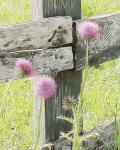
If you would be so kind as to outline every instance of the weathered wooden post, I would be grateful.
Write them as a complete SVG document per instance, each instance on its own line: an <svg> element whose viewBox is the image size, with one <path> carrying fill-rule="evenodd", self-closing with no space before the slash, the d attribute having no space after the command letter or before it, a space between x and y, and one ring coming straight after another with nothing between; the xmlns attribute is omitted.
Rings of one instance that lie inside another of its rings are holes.
<svg viewBox="0 0 120 150"><path fill-rule="evenodd" d="M81 17L81 0L30 0L31 2L31 11L32 19L34 20L38 20L42 17L46 17L61 16L70 16L74 19L80 19Z"/></svg>
<svg viewBox="0 0 120 150"><path fill-rule="evenodd" d="M80 19L81 17L81 0L43 0L43 16L45 17L60 16L70 16L74 19Z"/></svg>
<svg viewBox="0 0 120 150"><path fill-rule="evenodd" d="M55 67L57 68L55 70L51 70L53 73L53 71L57 72L57 76L55 77L57 84L57 93L56 97L51 99L50 101L46 101L43 105L44 108L42 114L42 118L41 123L42 121L41 128L42 130L41 135L42 133L41 145L47 142L53 141L58 139L61 131L66 131L70 129L70 126L63 121L58 120L57 117L58 116L62 114L64 114L69 115L62 108L62 102L66 96L71 96L78 97L80 91L81 77L81 71L78 72L74 71L74 57L73 60L73 65L66 67L70 70L62 71L60 73L59 68ZM74 19L80 19L81 15L81 0L30 0L32 7L31 5L32 20L39 20L43 17L64 16L70 16ZM39 97L38 99L35 95L34 105L35 131L35 137L37 133L37 116L39 101ZM54 36L51 38L55 39L58 35L59 42L61 42L61 39L60 34L55 32ZM75 44L73 45L71 40L67 41L71 41L68 46L70 46L74 54L74 48ZM61 24L60 26L58 21L58 26L59 26L58 30L63 30ZM72 38L72 34L68 36L70 39ZM72 32L72 21L71 23L71 34ZM59 59L58 56L56 55L56 59ZM57 43L54 45L57 46ZM71 54L68 54L69 58L70 57L69 55ZM67 49L67 48L68 47L64 48Z"/></svg>
<svg viewBox="0 0 120 150"><path fill-rule="evenodd" d="M42 10L43 4L43 0L30 0L31 6L31 14L32 20L40 20L38 19L43 18L43 8Z"/></svg>

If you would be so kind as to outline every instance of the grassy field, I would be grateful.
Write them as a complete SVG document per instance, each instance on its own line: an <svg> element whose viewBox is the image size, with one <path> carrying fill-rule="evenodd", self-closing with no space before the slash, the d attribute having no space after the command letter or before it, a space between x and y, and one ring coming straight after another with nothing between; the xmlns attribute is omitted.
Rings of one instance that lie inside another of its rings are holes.
<svg viewBox="0 0 120 150"><path fill-rule="evenodd" d="M118 11L120 11L120 0L82 0L82 14L83 18L85 16L89 17L88 16L98 15L108 13L112 13Z"/></svg>
<svg viewBox="0 0 120 150"><path fill-rule="evenodd" d="M10 24L23 22L27 20L30 20L31 16L30 18L30 5L29 0L0 0L0 24Z"/></svg>
<svg viewBox="0 0 120 150"><path fill-rule="evenodd" d="M87 107L88 105L86 112L87 112L86 117L87 117L86 128L90 128L96 125L96 123L101 122L106 119L110 119L114 114L116 110L116 103L118 106L118 114L120 114L120 108L119 104L120 94L120 60L119 58L114 60L113 60L100 64L99 68L91 67L89 69L89 75L88 77L84 96L86 100L85 100L87 103Z"/></svg>
<svg viewBox="0 0 120 150"><path fill-rule="evenodd" d="M27 79L21 79L23 80L14 81L8 94L6 101L3 101L3 97L7 84L3 83L0 84L0 105L3 104L5 104L5 114L0 113L0 150L14 149L15 150L19 149L20 150L24 150L31 147L33 139L33 115L33 98L31 85L31 81Z"/></svg>
<svg viewBox="0 0 120 150"><path fill-rule="evenodd" d="M1 114L0 119L0 150L14 149L17 150L17 149L24 150L32 146L33 128L33 120L32 116L33 110L33 98L31 85L31 81L25 79L23 80L15 81L12 86L8 97L5 102L6 106L5 117ZM119 59L117 59L103 64L101 64L99 68L91 67L89 70L89 75L87 84L86 89L86 95L85 93L86 100L90 107L86 108L89 113L85 115L87 119L86 128L89 128L95 125L99 121L101 121L106 118L106 115L111 116L110 110L110 106L106 107L110 102L114 111L114 101L120 97L120 77L119 79L120 71L120 63ZM0 24L9 24L20 23L30 19L30 3L26 0L0 0ZM120 0L109 0L103 1L105 0L82 0L82 4L83 16L89 16L111 12L114 12L120 10ZM0 86L0 105L4 103L2 98L5 91L7 85L2 83ZM93 121L94 118L94 123Z"/></svg>

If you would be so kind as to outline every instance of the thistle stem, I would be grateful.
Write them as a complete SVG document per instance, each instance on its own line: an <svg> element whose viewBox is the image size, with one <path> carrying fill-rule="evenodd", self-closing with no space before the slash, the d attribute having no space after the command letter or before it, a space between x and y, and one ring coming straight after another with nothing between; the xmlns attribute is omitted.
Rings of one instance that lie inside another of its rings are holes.
<svg viewBox="0 0 120 150"><path fill-rule="evenodd" d="M41 133L40 126L41 117L42 109L42 99L40 99L40 105L38 115L38 131L35 144L34 149L34 150L38 150L37 149L39 143L40 137L40 131Z"/></svg>
<svg viewBox="0 0 120 150"><path fill-rule="evenodd" d="M11 85L18 75L17 73L10 82L7 87L3 100L5 100L8 92L10 88Z"/></svg>
<svg viewBox="0 0 120 150"><path fill-rule="evenodd" d="M89 56L88 52L89 46L89 42L87 39L85 45L86 43L86 53L85 66L83 74L83 78L81 86L80 97L78 102L78 106L77 111L78 111L78 115L81 115L80 120L81 125L80 126L82 132L83 130L83 115L84 111L83 106L84 108L83 104L84 106L84 99L83 95L86 81L88 75L88 71L89 63L88 65Z"/></svg>
<svg viewBox="0 0 120 150"><path fill-rule="evenodd" d="M18 75L19 74L16 74L9 83L6 89L3 99L4 104L2 105L1 110L2 111L4 111L0 113L3 114L4 114L5 110L5 104L7 95L10 88L13 82L16 78Z"/></svg>
<svg viewBox="0 0 120 150"><path fill-rule="evenodd" d="M72 108L74 118L74 122L73 129L74 132L73 137L74 135L73 140L73 150L80 150L80 146L79 137L79 132L78 123L78 119L76 113L77 112L73 109Z"/></svg>

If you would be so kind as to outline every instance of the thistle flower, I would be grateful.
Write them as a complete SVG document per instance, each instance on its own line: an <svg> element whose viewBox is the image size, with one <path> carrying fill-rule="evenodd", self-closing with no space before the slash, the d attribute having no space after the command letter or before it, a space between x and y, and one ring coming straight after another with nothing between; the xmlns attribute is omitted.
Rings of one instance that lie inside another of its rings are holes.
<svg viewBox="0 0 120 150"><path fill-rule="evenodd" d="M79 131L79 135L82 136L84 135L84 131L80 130L82 131Z"/></svg>
<svg viewBox="0 0 120 150"><path fill-rule="evenodd" d="M63 108L67 109L65 110L72 109L72 107L75 107L77 103L76 104L77 100L75 99L73 98L75 97L71 97L67 96L64 98L63 104Z"/></svg>
<svg viewBox="0 0 120 150"><path fill-rule="evenodd" d="M27 76L31 76L32 74L32 67L31 63L27 60L25 59L19 59L18 61L17 59L16 66L20 71L21 71L23 75Z"/></svg>
<svg viewBox="0 0 120 150"><path fill-rule="evenodd" d="M99 33L99 26L98 25L94 23L89 21L90 22L86 21L78 25L77 30L80 37L85 40L92 40L96 38Z"/></svg>
<svg viewBox="0 0 120 150"><path fill-rule="evenodd" d="M54 79L51 78L51 77L43 75L44 76L41 76L38 80L35 85L35 91L36 95L37 95L45 99L46 99L55 95L56 91L56 84L54 80Z"/></svg>

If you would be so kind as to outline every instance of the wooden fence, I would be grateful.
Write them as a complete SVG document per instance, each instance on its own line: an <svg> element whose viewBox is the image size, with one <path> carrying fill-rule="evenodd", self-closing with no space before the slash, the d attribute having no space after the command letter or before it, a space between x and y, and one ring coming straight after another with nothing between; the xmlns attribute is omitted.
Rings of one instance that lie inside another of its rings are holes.
<svg viewBox="0 0 120 150"><path fill-rule="evenodd" d="M37 20L43 17L47 17L60 16L70 16L74 19L80 19L81 17L81 0L30 0L32 8L32 16L33 20Z"/></svg>
<svg viewBox="0 0 120 150"><path fill-rule="evenodd" d="M30 0L33 4L32 11L33 21L26 23L18 25L8 26L4 26L0 27L0 82L10 81L9 80L13 74L14 67L14 63L17 59L22 57L26 58L31 61L33 65L35 70L37 70L36 76L46 73L52 72L56 73L55 79L58 85L57 89L57 93L56 97L51 99L50 101L46 101L43 103L42 122L41 126L42 130L42 143L57 140L59 136L61 131L70 129L70 126L64 122L56 119L56 117L62 114L68 115L69 113L64 111L62 108L62 102L66 96L71 96L78 97L80 90L81 80L82 76L81 69L84 65L85 54L83 41L78 38L76 34L76 28L77 24L81 22L81 20L74 20L74 23L71 17L60 17L42 18L44 13L43 8L48 6L42 8L40 4L43 1L35 0ZM97 17L87 19L92 20L98 23L100 27L101 33L97 40L91 43L89 54L90 58L90 65L96 65L110 59L117 58L120 54L119 47L120 49L120 25L120 13L119 13ZM39 102L39 98L35 96L34 102L35 134L36 136L37 128L36 122L37 120L37 114ZM62 14L74 16L74 15L71 15L71 11ZM57 12L57 15L61 14L61 9L60 12ZM81 16L75 15L78 19ZM76 2L80 2L80 0L76 0ZM50 15L46 13L46 17ZM55 14L51 15L55 17ZM36 12L34 10L37 8ZM46 3L46 0L43 2ZM38 13L41 12L41 14Z"/></svg>

